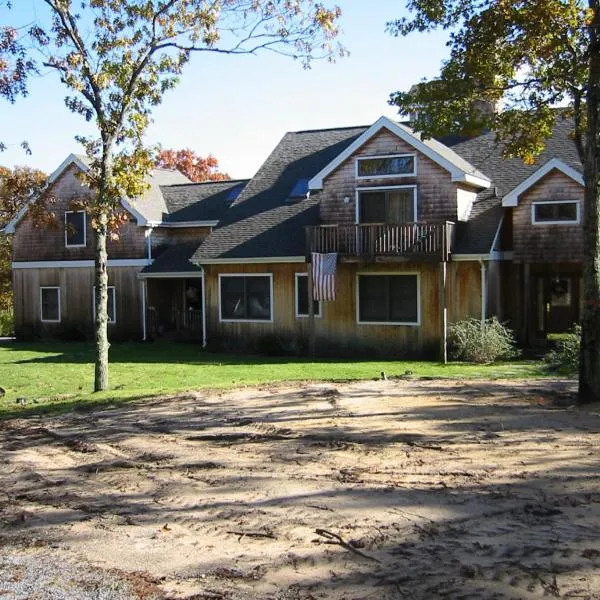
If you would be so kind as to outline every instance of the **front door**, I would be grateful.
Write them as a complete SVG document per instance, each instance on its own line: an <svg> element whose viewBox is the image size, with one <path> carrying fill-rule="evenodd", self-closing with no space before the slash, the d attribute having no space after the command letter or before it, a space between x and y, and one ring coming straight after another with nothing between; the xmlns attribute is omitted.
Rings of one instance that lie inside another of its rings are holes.
<svg viewBox="0 0 600 600"><path fill-rule="evenodd" d="M573 274L559 274L557 275L541 275L537 277L537 305L536 309L538 334L544 336L550 333L563 333L569 331L580 319L579 309L580 287L580 276Z"/></svg>

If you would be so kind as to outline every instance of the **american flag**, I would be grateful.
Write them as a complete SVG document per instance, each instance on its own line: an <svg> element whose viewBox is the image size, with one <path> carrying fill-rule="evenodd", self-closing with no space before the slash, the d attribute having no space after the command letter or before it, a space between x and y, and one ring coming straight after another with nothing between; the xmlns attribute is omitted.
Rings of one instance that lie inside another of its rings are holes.
<svg viewBox="0 0 600 600"><path fill-rule="evenodd" d="M335 279L337 259L337 253L329 253L325 254L319 253L312 253L313 296L314 301L334 301L336 294L336 283Z"/></svg>

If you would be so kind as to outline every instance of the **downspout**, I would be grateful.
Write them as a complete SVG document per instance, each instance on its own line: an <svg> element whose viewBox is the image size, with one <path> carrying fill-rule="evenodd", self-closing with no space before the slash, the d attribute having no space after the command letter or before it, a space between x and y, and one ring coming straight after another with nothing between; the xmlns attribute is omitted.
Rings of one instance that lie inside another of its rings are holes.
<svg viewBox="0 0 600 600"><path fill-rule="evenodd" d="M202 348L206 348L207 344L206 317L206 297L205 274L204 266L200 266L201 270L202 297L202 321L203 333Z"/></svg>
<svg viewBox="0 0 600 600"><path fill-rule="evenodd" d="M482 333L484 332L486 317L487 319L487 287L486 266L484 260L480 258L479 261L481 269L481 327Z"/></svg>

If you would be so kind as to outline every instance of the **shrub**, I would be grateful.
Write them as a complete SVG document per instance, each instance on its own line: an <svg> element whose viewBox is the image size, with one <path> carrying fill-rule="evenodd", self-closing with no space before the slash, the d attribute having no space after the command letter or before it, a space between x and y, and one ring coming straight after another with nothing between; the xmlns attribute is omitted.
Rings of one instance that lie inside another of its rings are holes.
<svg viewBox="0 0 600 600"><path fill-rule="evenodd" d="M0 336L4 337L14 335L14 315L12 309L8 308L9 309L0 310Z"/></svg>
<svg viewBox="0 0 600 600"><path fill-rule="evenodd" d="M519 354L516 345L513 332L499 321L495 316L485 321L483 328L480 320L474 319L467 319L451 325L449 331L449 346L451 359L479 363L488 363L503 359L516 358Z"/></svg>
<svg viewBox="0 0 600 600"><path fill-rule="evenodd" d="M555 342L555 347L544 356L544 360L549 368L560 373L571 375L577 373L579 369L581 341L581 325L576 325L571 331Z"/></svg>

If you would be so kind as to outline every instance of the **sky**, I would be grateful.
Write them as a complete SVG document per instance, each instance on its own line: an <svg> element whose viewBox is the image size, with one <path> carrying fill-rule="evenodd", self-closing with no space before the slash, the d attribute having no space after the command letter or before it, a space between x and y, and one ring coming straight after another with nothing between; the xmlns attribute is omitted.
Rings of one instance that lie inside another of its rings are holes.
<svg viewBox="0 0 600 600"><path fill-rule="evenodd" d="M324 4L336 3L342 10L340 41L351 54L333 63L313 62L311 70L304 70L298 61L270 53L247 56L233 56L204 53L192 57L176 89L167 93L161 105L155 109L146 142L173 149L190 148L202 156L213 154L219 161L220 169L234 178L250 178L287 131L371 124L382 115L395 118L398 111L387 103L390 92L404 90L422 79L436 76L447 51L444 34L414 34L407 38L395 38L385 32L385 23L404 14L404 0L330 0ZM79 134L89 134L92 130L82 117L70 113L64 104L65 90L53 73L43 73L31 81L29 97L20 99L13 105L0 101L0 137L9 147L0 157L0 165L29 165L50 173L72 152L83 152L74 137ZM41 0L18 0L10 18L34 14L43 18L44 9ZM27 140L32 150L30 157L19 146L20 140Z"/></svg>

